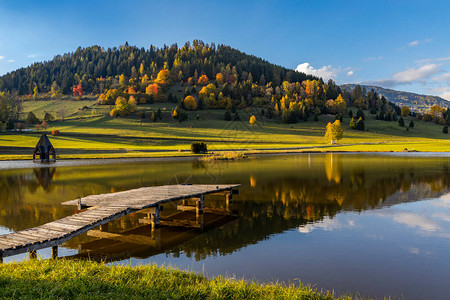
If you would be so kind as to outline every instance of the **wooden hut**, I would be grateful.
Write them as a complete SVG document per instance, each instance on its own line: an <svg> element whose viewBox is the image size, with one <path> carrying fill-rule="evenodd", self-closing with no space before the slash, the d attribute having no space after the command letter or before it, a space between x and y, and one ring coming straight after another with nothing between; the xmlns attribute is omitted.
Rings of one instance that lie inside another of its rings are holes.
<svg viewBox="0 0 450 300"><path fill-rule="evenodd" d="M53 161L56 161L56 154L55 150L50 141L45 133L44 132L41 137L34 150L33 155L33 161L36 162L36 157L37 155L41 162L48 162L50 161L50 157L53 156Z"/></svg>

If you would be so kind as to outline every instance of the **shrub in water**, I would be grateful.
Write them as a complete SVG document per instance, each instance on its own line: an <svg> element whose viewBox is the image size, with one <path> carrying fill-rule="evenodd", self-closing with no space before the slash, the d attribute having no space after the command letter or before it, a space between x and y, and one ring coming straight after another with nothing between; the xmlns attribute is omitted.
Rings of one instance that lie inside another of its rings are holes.
<svg viewBox="0 0 450 300"><path fill-rule="evenodd" d="M200 142L196 141L191 144L191 150L192 152L197 154L202 153L207 153L207 147L206 143L202 142Z"/></svg>

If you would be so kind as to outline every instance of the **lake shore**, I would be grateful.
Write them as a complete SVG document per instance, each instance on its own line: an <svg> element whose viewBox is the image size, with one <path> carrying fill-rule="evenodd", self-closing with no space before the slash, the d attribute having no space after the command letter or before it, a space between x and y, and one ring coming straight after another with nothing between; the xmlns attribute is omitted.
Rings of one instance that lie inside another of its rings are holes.
<svg viewBox="0 0 450 300"><path fill-rule="evenodd" d="M87 261L62 260L33 260L0 265L0 297L5 298L111 298L118 299L127 298L174 299L333 299L351 299L351 297L337 297L331 293L314 289L308 285L260 284L256 282L248 282L230 277L208 279L202 275L176 269L151 265L134 267L126 266L108 266L102 263Z"/></svg>

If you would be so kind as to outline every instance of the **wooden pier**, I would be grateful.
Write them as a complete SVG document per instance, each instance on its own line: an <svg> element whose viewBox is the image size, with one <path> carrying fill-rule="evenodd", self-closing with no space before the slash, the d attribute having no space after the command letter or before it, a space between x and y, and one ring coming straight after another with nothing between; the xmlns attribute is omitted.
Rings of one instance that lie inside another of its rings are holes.
<svg viewBox="0 0 450 300"><path fill-rule="evenodd" d="M179 208L183 210L188 209L195 210L198 215L203 213L204 196L210 194L225 194L227 205L231 202L234 189L241 185L233 185L170 185L150 187L146 187L120 192L88 196L83 198L62 203L64 205L77 205L79 210L86 209L74 215L33 228L0 236L0 263L4 257L30 252L30 258L36 258L36 250L52 247L52 257L56 258L58 254L58 246L72 238L127 214L145 209L149 212L147 222L151 224L153 230L160 225L160 213L162 209L161 205L168 202L189 199L194 199L195 205L189 208L183 205Z"/></svg>

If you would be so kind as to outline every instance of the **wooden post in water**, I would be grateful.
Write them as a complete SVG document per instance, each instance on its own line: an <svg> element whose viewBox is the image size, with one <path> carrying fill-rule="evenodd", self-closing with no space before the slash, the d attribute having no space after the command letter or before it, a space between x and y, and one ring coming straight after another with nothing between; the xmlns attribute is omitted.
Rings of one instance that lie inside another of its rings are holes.
<svg viewBox="0 0 450 300"><path fill-rule="evenodd" d="M51 252L52 259L57 259L58 257L58 246L53 246Z"/></svg>
<svg viewBox="0 0 450 300"><path fill-rule="evenodd" d="M196 217L197 217L201 214L203 214L203 209L204 195L201 195L199 199L197 200L196 201Z"/></svg>
<svg viewBox="0 0 450 300"><path fill-rule="evenodd" d="M161 209L159 203L158 205L154 207L154 212L151 213L150 218L151 227L152 233L160 224L160 213Z"/></svg>
<svg viewBox="0 0 450 300"><path fill-rule="evenodd" d="M83 208L81 201L81 198L79 198L78 201L78 210L82 210Z"/></svg>
<svg viewBox="0 0 450 300"><path fill-rule="evenodd" d="M230 190L228 194L226 194L226 210L229 211L230 211L231 206L233 199L232 200L233 190Z"/></svg>
<svg viewBox="0 0 450 300"><path fill-rule="evenodd" d="M3 263L3 251L0 250L0 264Z"/></svg>
<svg viewBox="0 0 450 300"><path fill-rule="evenodd" d="M104 224L99 226L99 230L102 231L107 231L108 229L108 224L110 223L106 223Z"/></svg>
<svg viewBox="0 0 450 300"><path fill-rule="evenodd" d="M29 252L29 258L30 260L35 259L37 259L37 254L36 250L33 250Z"/></svg>

